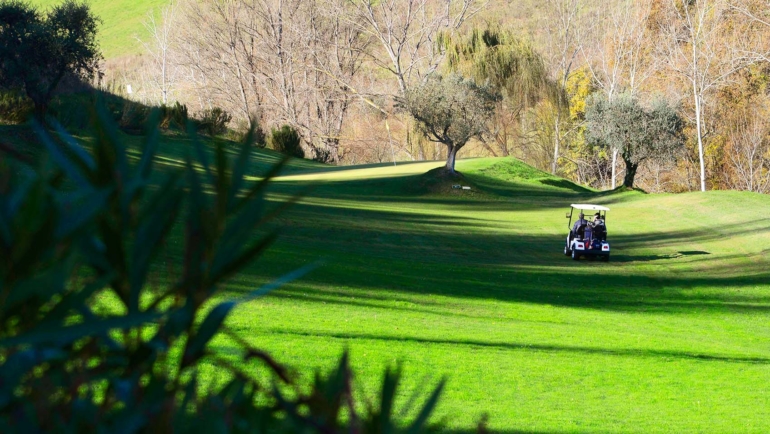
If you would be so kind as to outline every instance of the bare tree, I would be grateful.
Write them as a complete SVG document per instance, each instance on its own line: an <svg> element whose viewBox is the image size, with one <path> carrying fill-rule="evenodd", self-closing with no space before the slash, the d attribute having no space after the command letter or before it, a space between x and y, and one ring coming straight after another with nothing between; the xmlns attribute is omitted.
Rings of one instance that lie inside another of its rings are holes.
<svg viewBox="0 0 770 434"><path fill-rule="evenodd" d="M315 3L309 4L307 21L304 43L306 49L304 87L308 95L306 99L312 103L306 105L303 120L307 122L310 133L314 135L321 146L315 149L324 149L335 164L339 164L340 133L355 91L352 85L362 66L363 58L369 44L369 38L361 33L360 27L351 25L346 18L348 6L346 2L327 1L322 7Z"/></svg>
<svg viewBox="0 0 770 434"><path fill-rule="evenodd" d="M770 28L770 0L731 0L730 7L735 11L749 19L748 26L744 27L742 42L749 56L765 62L770 62L770 47L768 44L768 31Z"/></svg>
<svg viewBox="0 0 770 434"><path fill-rule="evenodd" d="M188 1L185 5L185 28L180 30L178 46L181 52L179 64L185 71L187 81L196 85L195 90L201 99L213 101L235 114L238 119L250 121L258 115L261 105L261 95L251 77L249 66L249 55L257 51L257 42L250 39L244 31L250 17L246 14L243 2L206 2Z"/></svg>
<svg viewBox="0 0 770 434"><path fill-rule="evenodd" d="M437 69L445 54L438 38L446 36L450 36L460 28L465 22L482 8L484 3L474 0L355 0L356 14L350 19L359 26L361 31L374 37L385 54L370 52L369 58L375 65L391 73L398 85L399 95L403 96L415 80L425 77Z"/></svg>
<svg viewBox="0 0 770 434"><path fill-rule="evenodd" d="M322 3L293 0L245 0L237 2L188 2L188 15L196 30L186 37L186 54L191 70L204 77L209 86L215 88L220 98L229 99L232 105L238 107L242 118L251 119L257 111L271 125L288 124L298 130L306 147L320 160L339 163L340 134L351 101L354 78L360 70L369 39L348 20L350 4L342 1L328 0Z"/></svg>
<svg viewBox="0 0 770 434"><path fill-rule="evenodd" d="M591 12L593 25L580 37L580 48L595 84L611 102L617 94L624 93L636 98L645 81L652 76L657 69L659 62L656 56L651 55L651 46L654 42L650 38L648 27L652 4L652 0L641 0L628 3L624 2L594 8ZM613 148L611 154L611 187L616 188L618 150Z"/></svg>
<svg viewBox="0 0 770 434"><path fill-rule="evenodd" d="M149 83L160 94L159 102L165 105L169 103L169 96L173 91L178 79L178 69L172 58L173 52L173 44L172 31L177 25L177 3L173 1L160 11L160 20L156 19L155 11L148 12L146 21L143 23L149 35L149 40L145 41L138 37L136 38L150 58L149 71L144 81Z"/></svg>
<svg viewBox="0 0 770 434"><path fill-rule="evenodd" d="M701 191L706 191L706 172L704 150L704 108L705 98L712 92L727 82L734 73L744 67L753 60L730 44L737 38L732 33L737 27L728 22L728 6L725 0L670 0L667 9L668 15L662 30L668 41L662 45L665 58L669 68L683 78L690 88L694 111L697 143L698 147Z"/></svg>
<svg viewBox="0 0 770 434"><path fill-rule="evenodd" d="M583 9L581 0L545 0L546 13L544 18L547 31L546 46L552 68L556 75L555 81L562 89L566 89L568 80L574 70L580 47L578 41L578 27ZM569 103L565 95L559 95L558 100L555 106L556 112L554 119L553 142L553 158L551 164L551 173L555 174L557 170L561 144L566 135L562 116L564 109Z"/></svg>
<svg viewBox="0 0 770 434"><path fill-rule="evenodd" d="M727 154L733 170L733 175L729 181L733 188L755 192L766 193L770 192L770 137L768 137L768 127L758 116L754 116L744 113L741 120L731 130L729 136L731 143L731 148Z"/></svg>

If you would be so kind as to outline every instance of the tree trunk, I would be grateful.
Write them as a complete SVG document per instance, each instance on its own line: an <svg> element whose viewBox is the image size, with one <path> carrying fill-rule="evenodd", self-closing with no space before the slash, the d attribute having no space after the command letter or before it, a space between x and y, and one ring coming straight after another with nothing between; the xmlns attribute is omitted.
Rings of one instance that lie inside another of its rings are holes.
<svg viewBox="0 0 770 434"><path fill-rule="evenodd" d="M638 163L633 163L628 160L624 159L625 164L626 168L623 185L628 188L633 188L635 176L639 165Z"/></svg>
<svg viewBox="0 0 770 434"><path fill-rule="evenodd" d="M447 145L448 151L447 156L446 169L453 174L457 172L455 172L455 167L456 155L460 147L456 145Z"/></svg>
<svg viewBox="0 0 770 434"><path fill-rule="evenodd" d="M701 191L706 192L705 177L704 149L702 139L702 129L701 106L702 101L699 94L698 94L696 85L693 82L693 88L695 104L696 118L697 139L699 152L700 174L700 179Z"/></svg>
<svg viewBox="0 0 770 434"><path fill-rule="evenodd" d="M557 107L557 113L555 121L554 140L554 154L552 163L551 172L554 175L556 175L558 162L560 142L560 116L559 107Z"/></svg>
<svg viewBox="0 0 770 434"><path fill-rule="evenodd" d="M618 150L613 148L612 153L612 175L611 179L612 189L616 189L616 166L617 162Z"/></svg>

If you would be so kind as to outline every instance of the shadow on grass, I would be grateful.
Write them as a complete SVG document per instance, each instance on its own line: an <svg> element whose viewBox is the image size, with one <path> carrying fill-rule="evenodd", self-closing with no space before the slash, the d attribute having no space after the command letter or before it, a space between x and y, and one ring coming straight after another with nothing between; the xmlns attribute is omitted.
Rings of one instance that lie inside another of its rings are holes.
<svg viewBox="0 0 770 434"><path fill-rule="evenodd" d="M655 233L629 233L614 235L610 225L610 241L613 247L611 263L573 261L562 254L563 234L529 234L524 227L505 227L505 223L476 217L429 214L388 210L349 208L331 198L312 197L313 203L299 204L283 216L277 224L284 229L274 255L268 254L263 261L266 269L289 272L292 261L311 261L320 257L328 258L326 265L302 280L312 289L304 291L307 301L317 300L344 304L379 303L383 300L377 294L432 294L476 299L480 298L614 311L671 313L708 312L770 312L770 296L754 290L770 283L770 265L764 256L750 257L745 254L719 255L701 250L673 250L669 253L647 253L691 243L706 243L732 237L770 233L770 221L758 220L704 229L681 229ZM326 288L354 288L368 292L370 300L355 300L337 293L328 292ZM671 275L669 267L679 270ZM656 271L658 264L667 266Z"/></svg>
<svg viewBox="0 0 770 434"><path fill-rule="evenodd" d="M562 208L568 211L570 203L589 200L597 194L586 190L567 189L551 186L538 182L502 182L498 180L484 181L484 177L468 173L465 177L477 186L473 190L449 189L447 193L437 194L419 193L419 187L423 182L422 175L405 175L365 179L318 181L277 180L271 187L271 192L288 195L302 191L312 186L316 196L366 203L376 202L391 203L433 204L463 207L479 207L479 209L492 209L506 206L520 210ZM604 198L603 203L609 202Z"/></svg>
<svg viewBox="0 0 770 434"><path fill-rule="evenodd" d="M712 228L675 229L657 228L655 233L616 232L609 220L609 237L613 250L611 263L572 261L561 254L566 226L541 233L531 233L532 223L507 222L478 217L482 212L500 213L533 210L567 209L570 202L600 200L606 205L633 199L635 193L613 193L577 192L570 189L528 182L504 182L474 178L478 182L496 183L501 195L499 200L453 196L424 196L404 194L406 186L420 175L362 180L342 180L329 183L278 181L271 186L276 207L284 197L315 185L313 194L281 215L276 222L282 237L254 269L247 270L245 279L273 278L291 270L299 263L328 257L327 264L302 280L314 289L306 290L308 300L341 303L382 303L378 294L434 294L476 299L480 298L605 310L674 313L701 311L726 312L770 311L770 297L757 292L716 291L722 287L735 289L766 286L770 280L768 260L745 261L743 257L713 254L700 250L682 250L682 246L759 233L770 233L770 220L741 221ZM352 301L350 297L328 292L329 288L354 288L369 292L371 299ZM669 274L652 269L660 264L676 266L681 272ZM259 168L277 156L262 152ZM343 168L305 167L309 171L339 170ZM711 288L706 295L693 293L692 289ZM452 210L463 210L465 215L452 214Z"/></svg>
<svg viewBox="0 0 770 434"><path fill-rule="evenodd" d="M673 254L635 255L625 255L621 254L612 256L612 261L617 263L638 262L645 262L674 259L691 256L710 255L710 252L702 251L681 251Z"/></svg>
<svg viewBox="0 0 770 434"><path fill-rule="evenodd" d="M597 355L627 357L640 357L734 363L751 364L770 364L770 358L758 357L733 356L680 351L645 349L607 349L603 348L561 345L524 344L505 342L492 342L479 340L449 339L434 339L418 337L388 336L360 333L345 333L311 332L272 329L270 333L309 337L332 338L346 340L375 340L380 341L443 345L450 345L489 348L507 350L520 350L589 355Z"/></svg>

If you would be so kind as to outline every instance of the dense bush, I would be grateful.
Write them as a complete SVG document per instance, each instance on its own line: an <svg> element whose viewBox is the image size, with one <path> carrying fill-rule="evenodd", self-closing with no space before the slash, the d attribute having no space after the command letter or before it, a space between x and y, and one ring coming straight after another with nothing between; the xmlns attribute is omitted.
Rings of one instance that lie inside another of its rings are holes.
<svg viewBox="0 0 770 434"><path fill-rule="evenodd" d="M210 136L214 136L224 134L227 130L227 126L232 120L232 116L226 111L220 108L216 107L215 108L203 110L196 121L198 131L202 132Z"/></svg>
<svg viewBox="0 0 770 434"><path fill-rule="evenodd" d="M273 129L269 141L269 146L270 148L286 155L298 158L304 158L304 151L301 145L301 140L297 131L290 126L286 125L279 129Z"/></svg>
<svg viewBox="0 0 770 434"><path fill-rule="evenodd" d="M325 163L329 163L334 161L331 153L328 149L320 148L315 148L314 153L313 160L318 162Z"/></svg>
<svg viewBox="0 0 770 434"><path fill-rule="evenodd" d="M34 109L34 106L31 100L23 95L16 91L0 91L0 123L13 124L19 124L27 121L32 114Z"/></svg>
<svg viewBox="0 0 770 434"><path fill-rule="evenodd" d="M146 105L131 101L125 101L122 105L120 112L120 116L118 121L121 128L122 129L127 132L138 132L142 131L148 120L151 110Z"/></svg>
<svg viewBox="0 0 770 434"><path fill-rule="evenodd" d="M6 88L21 88L33 102L35 115L40 119L44 118L49 104L57 87L64 78L73 75L88 80L98 75L98 65L101 57L96 39L98 20L87 4L71 0L66 0L43 13L28 3L16 0L0 0L0 74L0 85Z"/></svg>
<svg viewBox="0 0 770 434"><path fill-rule="evenodd" d="M242 337L224 321L233 309L310 270L302 268L269 285L237 299L217 302L223 284L268 248L275 235L254 236L274 212L266 212L263 197L268 180L282 167L278 164L263 180L249 185L245 179L253 138L246 139L237 157L230 157L220 144L209 154L197 140L183 168L160 171L154 165L158 134L150 134L138 158L132 158L105 109L92 118L93 146L87 151L65 134L58 140L39 129L49 157L34 167L10 157L0 159L0 164L14 166L0 183L0 324L0 432L178 432L418 432L423 429L443 387L435 388L410 424L398 423L393 417L400 371L387 370L377 404L357 402L347 357L343 355L337 368L325 376L319 374L311 388L302 387L286 368ZM210 344L216 336L225 336L235 348L234 355L222 356ZM153 272L154 261L161 256L177 266ZM174 227L181 233L181 242L170 242ZM215 373L221 381L207 381L206 373ZM167 245L181 246L176 252Z"/></svg>

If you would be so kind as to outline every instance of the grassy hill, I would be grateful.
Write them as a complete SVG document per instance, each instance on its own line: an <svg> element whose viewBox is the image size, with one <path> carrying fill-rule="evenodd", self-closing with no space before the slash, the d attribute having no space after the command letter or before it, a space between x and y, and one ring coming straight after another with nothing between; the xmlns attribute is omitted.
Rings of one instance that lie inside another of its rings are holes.
<svg viewBox="0 0 770 434"><path fill-rule="evenodd" d="M169 0L86 0L96 14L102 21L99 31L99 39L101 48L105 58L112 58L141 52L141 48L135 37L144 37L148 34L143 24L147 18L147 14L151 11L158 12L164 5L168 4ZM31 4L45 8L61 3L61 0L31 0Z"/></svg>
<svg viewBox="0 0 770 434"><path fill-rule="evenodd" d="M374 390L384 366L402 361L409 381L401 399L405 402L412 391L447 375L449 383L436 415L448 418L448 430L468 429L487 411L492 429L507 432L766 432L770 427L770 299L768 295L770 272L770 201L767 196L735 192L648 195L637 192L591 192L510 159L470 159L457 163L472 190L421 190L428 170L440 166L441 162L335 167L297 160L274 184L271 199L278 201L311 184L316 188L280 219L281 240L246 273L234 280L228 290L234 297L319 258L326 264L305 278L241 308L230 322L242 335L303 372L332 365L345 347L349 349L365 392ZM607 222L613 250L612 262L573 261L561 254L569 203L592 202L611 207ZM167 138L165 164L175 165L187 146L182 139ZM277 156L268 152L256 152L253 175L258 177ZM227 355L230 343L222 338L218 348Z"/></svg>
<svg viewBox="0 0 770 434"><path fill-rule="evenodd" d="M648 195L638 192L594 192L536 170L515 159L462 159L457 164L471 190L438 188L425 172L444 164L436 161L335 168L297 159L273 185L270 196L275 203L308 186L316 187L278 221L281 238L260 260L230 283L227 296L237 296L313 261L323 260L325 264L304 278L239 308L229 324L247 339L308 376L315 368L332 366L346 347L365 393L373 392L385 367L402 361L407 381L400 397L402 405L416 389L424 390L446 375L448 384L435 418L446 417L448 431L471 429L485 412L494 431L514 433L608 432L767 432L770 428L770 221L768 196L735 192ZM574 261L562 255L569 203L594 202L610 207L607 223L613 250L611 262ZM161 166L177 166L190 145L186 139L167 135L162 144ZM276 153L257 151L250 172L256 179L277 159ZM216 345L223 354L229 354L232 343L222 337ZM173 255L157 266L160 275L173 266Z"/></svg>

